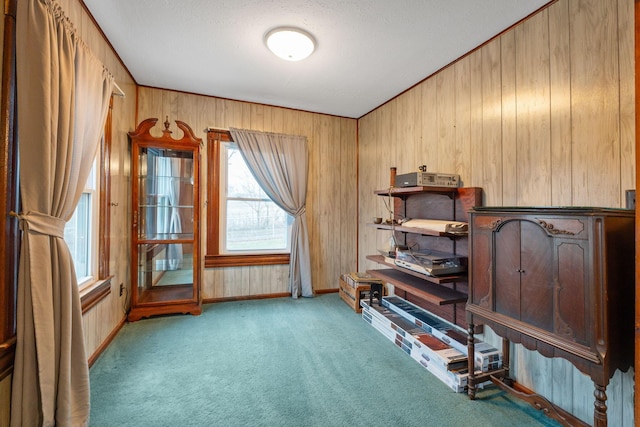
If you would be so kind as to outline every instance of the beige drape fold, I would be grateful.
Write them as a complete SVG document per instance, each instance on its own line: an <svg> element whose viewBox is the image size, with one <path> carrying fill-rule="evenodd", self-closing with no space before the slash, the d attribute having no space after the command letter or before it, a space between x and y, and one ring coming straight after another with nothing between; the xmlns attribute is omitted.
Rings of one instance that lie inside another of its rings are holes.
<svg viewBox="0 0 640 427"><path fill-rule="evenodd" d="M63 237L65 223L71 218L80 197L98 148L114 79L79 38L74 29L57 4L51 0L19 0L17 8L16 44L18 131L20 166L21 224L22 234L17 297L17 339L12 388L11 426L83 426L88 424L90 402L88 365L84 345L81 307L73 261Z"/></svg>
<svg viewBox="0 0 640 427"><path fill-rule="evenodd" d="M292 226L289 283L292 298L313 296L308 230L306 214L306 199L308 172L308 150L306 137L237 129L231 128L230 132L249 168L264 191L278 206L294 217Z"/></svg>

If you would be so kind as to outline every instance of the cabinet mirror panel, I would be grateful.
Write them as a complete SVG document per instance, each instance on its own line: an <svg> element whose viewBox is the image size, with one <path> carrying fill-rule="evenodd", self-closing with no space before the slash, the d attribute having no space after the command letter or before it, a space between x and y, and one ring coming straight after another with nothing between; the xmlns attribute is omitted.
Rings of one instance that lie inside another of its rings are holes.
<svg viewBox="0 0 640 427"><path fill-rule="evenodd" d="M194 221L194 167L194 152L153 147L140 149L139 164L139 185L138 216L139 220L138 235L138 240L160 240L193 239Z"/></svg>

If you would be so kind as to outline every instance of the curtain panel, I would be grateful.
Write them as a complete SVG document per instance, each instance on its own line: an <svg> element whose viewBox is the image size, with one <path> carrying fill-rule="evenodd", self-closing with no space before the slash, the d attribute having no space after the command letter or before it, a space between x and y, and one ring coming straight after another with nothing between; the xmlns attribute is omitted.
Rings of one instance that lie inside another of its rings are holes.
<svg viewBox="0 0 640 427"><path fill-rule="evenodd" d="M17 8L16 43L18 130L20 169L20 189L22 212L19 216L22 235L17 294L17 338L12 387L11 426L87 426L90 410L89 371L85 352L80 300L73 262L64 238L64 224L71 218L82 192L98 148L114 82L111 75L82 41L58 5L52 0L19 0Z"/></svg>
<svg viewBox="0 0 640 427"><path fill-rule="evenodd" d="M249 169L266 194L281 208L294 217L291 235L291 250L289 272L289 287L292 297L312 297L313 293L306 209L306 200L308 173L308 150L306 137L230 128L230 132Z"/></svg>

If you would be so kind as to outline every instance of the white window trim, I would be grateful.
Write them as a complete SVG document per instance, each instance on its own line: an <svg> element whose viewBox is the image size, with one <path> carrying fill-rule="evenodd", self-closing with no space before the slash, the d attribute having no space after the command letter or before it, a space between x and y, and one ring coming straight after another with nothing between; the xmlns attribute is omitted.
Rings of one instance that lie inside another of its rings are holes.
<svg viewBox="0 0 640 427"><path fill-rule="evenodd" d="M92 170L86 182L83 194L89 194L90 198L90 215L89 223L90 234L89 253L89 275L78 280L78 287L81 294L89 291L95 286L99 285L98 268L99 238L100 202L100 192L99 185L100 185L97 155L93 163Z"/></svg>

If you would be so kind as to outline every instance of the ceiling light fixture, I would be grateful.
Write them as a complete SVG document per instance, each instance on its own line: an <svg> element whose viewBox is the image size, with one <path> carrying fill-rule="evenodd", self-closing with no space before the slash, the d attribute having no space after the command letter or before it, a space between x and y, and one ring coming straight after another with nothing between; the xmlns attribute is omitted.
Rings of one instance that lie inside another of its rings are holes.
<svg viewBox="0 0 640 427"><path fill-rule="evenodd" d="M299 61L311 55L315 48L315 42L312 36L308 33L300 29L289 27L279 27L268 32L265 37L266 45L276 56L289 61Z"/></svg>

